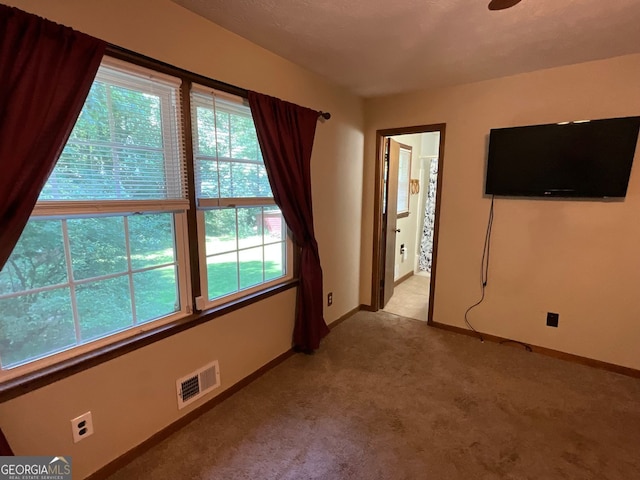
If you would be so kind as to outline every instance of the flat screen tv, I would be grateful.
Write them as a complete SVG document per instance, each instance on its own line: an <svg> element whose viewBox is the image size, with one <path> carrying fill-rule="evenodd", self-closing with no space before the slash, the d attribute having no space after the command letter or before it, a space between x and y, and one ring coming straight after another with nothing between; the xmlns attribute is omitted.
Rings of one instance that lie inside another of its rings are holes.
<svg viewBox="0 0 640 480"><path fill-rule="evenodd" d="M640 117L619 118L506 128L492 129L490 134L485 189L485 193L504 196L570 197L594 198L625 197L640 128Z"/></svg>

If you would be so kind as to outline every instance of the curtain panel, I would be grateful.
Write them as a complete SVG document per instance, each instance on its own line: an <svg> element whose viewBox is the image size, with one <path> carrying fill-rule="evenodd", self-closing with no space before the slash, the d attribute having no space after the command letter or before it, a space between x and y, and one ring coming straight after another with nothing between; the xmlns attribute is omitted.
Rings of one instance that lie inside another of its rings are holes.
<svg viewBox="0 0 640 480"><path fill-rule="evenodd" d="M269 180L276 204L280 207L284 218L292 233L294 242L301 250L299 270L300 284L297 294L296 316L293 337L293 346L296 350L310 353L319 347L320 341L329 331L323 316L323 279L318 247L314 232L312 208L310 162L318 115L317 111L254 92L249 92L248 97Z"/></svg>
<svg viewBox="0 0 640 480"><path fill-rule="evenodd" d="M63 149L86 99L106 47L105 42L12 7L0 4L0 269L4 266L20 236L38 199L39 194Z"/></svg>
<svg viewBox="0 0 640 480"><path fill-rule="evenodd" d="M14 454L3 433L1 429L0 431L0 456L13 456Z"/></svg>

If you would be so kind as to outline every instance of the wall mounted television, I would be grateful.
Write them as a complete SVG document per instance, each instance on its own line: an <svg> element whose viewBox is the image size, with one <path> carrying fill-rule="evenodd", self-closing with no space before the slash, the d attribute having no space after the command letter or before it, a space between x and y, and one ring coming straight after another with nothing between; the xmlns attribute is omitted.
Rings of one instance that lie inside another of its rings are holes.
<svg viewBox="0 0 640 480"><path fill-rule="evenodd" d="M503 196L568 197L591 198L625 197L626 193L640 128L640 117L619 118L493 129L490 133L485 188L485 193Z"/></svg>

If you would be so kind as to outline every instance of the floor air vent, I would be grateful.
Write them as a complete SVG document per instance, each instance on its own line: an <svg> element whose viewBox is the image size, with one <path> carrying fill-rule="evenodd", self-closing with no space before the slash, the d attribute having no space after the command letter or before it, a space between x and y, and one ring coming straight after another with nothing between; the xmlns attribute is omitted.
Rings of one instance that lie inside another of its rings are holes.
<svg viewBox="0 0 640 480"><path fill-rule="evenodd" d="M218 361L215 361L207 365L188 375L177 380L177 387L178 407L181 409L211 391L220 386L220 377Z"/></svg>

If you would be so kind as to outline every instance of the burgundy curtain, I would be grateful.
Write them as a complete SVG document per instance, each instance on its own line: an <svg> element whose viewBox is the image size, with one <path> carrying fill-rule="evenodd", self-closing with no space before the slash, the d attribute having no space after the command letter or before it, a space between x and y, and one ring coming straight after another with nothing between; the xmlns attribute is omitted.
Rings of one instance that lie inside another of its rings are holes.
<svg viewBox="0 0 640 480"><path fill-rule="evenodd" d="M14 454L5 437L1 429L0 432L0 456L13 456Z"/></svg>
<svg viewBox="0 0 640 480"><path fill-rule="evenodd" d="M249 91L248 98L255 124L258 138L275 201L282 211L285 220L293 235L294 242L301 248L300 271L300 285L298 289L296 318L293 336L293 345L296 350L309 353L318 348L320 341L329 331L323 317L323 289L322 272L313 223L311 191L310 160L318 116L318 112L268 96Z"/></svg>
<svg viewBox="0 0 640 480"><path fill-rule="evenodd" d="M0 4L0 269L3 267L20 236L36 203L38 196L64 147L87 96L106 47L105 42L17 9Z"/></svg>

